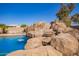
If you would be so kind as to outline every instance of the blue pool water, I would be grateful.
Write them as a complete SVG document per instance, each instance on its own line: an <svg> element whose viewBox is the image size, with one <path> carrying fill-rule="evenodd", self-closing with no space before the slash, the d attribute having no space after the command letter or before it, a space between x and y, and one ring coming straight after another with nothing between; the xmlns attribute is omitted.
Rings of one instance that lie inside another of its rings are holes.
<svg viewBox="0 0 79 59"><path fill-rule="evenodd" d="M13 36L9 37L0 37L0 56L4 56L11 52L18 50L23 50L28 38L29 37L23 36Z"/></svg>

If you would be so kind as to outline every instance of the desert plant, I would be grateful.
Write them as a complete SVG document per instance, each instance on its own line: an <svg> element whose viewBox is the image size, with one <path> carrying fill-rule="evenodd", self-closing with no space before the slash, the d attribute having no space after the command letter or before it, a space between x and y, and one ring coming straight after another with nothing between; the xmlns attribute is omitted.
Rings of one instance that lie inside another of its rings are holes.
<svg viewBox="0 0 79 59"><path fill-rule="evenodd" d="M69 19L69 14L71 13L75 6L75 4L71 4L73 3L69 4L61 4L61 8L56 15L59 19L60 20L64 22L67 26L71 26L71 19Z"/></svg>

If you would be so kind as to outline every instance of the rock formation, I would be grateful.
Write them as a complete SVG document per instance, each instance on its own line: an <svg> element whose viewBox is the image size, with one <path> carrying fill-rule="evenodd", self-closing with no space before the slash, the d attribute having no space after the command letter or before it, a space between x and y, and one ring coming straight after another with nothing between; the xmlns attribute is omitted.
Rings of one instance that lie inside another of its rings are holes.
<svg viewBox="0 0 79 59"><path fill-rule="evenodd" d="M60 32L58 33L62 32L66 32L68 28L67 27L65 23L60 21L55 21L57 22L51 23L51 29L53 29L55 31Z"/></svg>
<svg viewBox="0 0 79 59"><path fill-rule="evenodd" d="M48 24L43 22L39 22L27 27L26 30L26 35L30 37L30 40L29 38L25 46L25 50L20 50L13 52L7 55L10 56L16 56L20 55L27 56L63 56L61 55L70 56L79 55L79 30L74 29L70 27L71 23L71 20L69 20L73 17L70 18L69 16L69 12L70 14L71 12L74 8L74 4L67 4L69 5L62 4L62 7L57 14L57 17L60 19L53 22L50 23L52 24ZM72 18L74 19L79 19L79 17L78 17L79 15L78 15L77 15Z"/></svg>
<svg viewBox="0 0 79 59"><path fill-rule="evenodd" d="M48 31L50 27L50 24L42 23L44 22L40 22L36 23L28 27L27 27L26 31L27 29L26 34L27 36L32 37L36 37L43 36L45 30L46 32L46 28Z"/></svg>
<svg viewBox="0 0 79 59"><path fill-rule="evenodd" d="M55 37L53 37L51 43L52 47L53 47L57 50L61 52L65 55L75 55L73 54L77 53L78 49L78 40L74 37L71 35L67 33L61 33L59 34Z"/></svg>
<svg viewBox="0 0 79 59"><path fill-rule="evenodd" d="M50 36L55 35L55 31L54 33L53 29L47 29L43 31L43 36L46 37L52 37Z"/></svg>
<svg viewBox="0 0 79 59"><path fill-rule="evenodd" d="M43 31L41 30L37 30L39 31L29 31L25 34L28 36L32 38L36 37L40 37L43 36Z"/></svg>
<svg viewBox="0 0 79 59"><path fill-rule="evenodd" d="M46 24L42 24L41 26L43 26L43 28L36 25L39 25L39 24L36 23L35 25L34 23L32 29L27 31L26 34L26 35L30 37L27 41L26 45L25 46L25 50L20 50L13 52L7 55L9 56L13 56L11 55L18 56L22 56L20 55L25 56L60 56L65 55L66 56L75 55L79 55L79 50L78 52L79 47L78 49L79 45L79 41L78 43L79 39L79 31L70 27L67 27L65 23L64 25L64 23L60 21L55 21L57 22L52 23L50 27L44 27L44 25ZM29 26L28 28L30 29Z"/></svg>
<svg viewBox="0 0 79 59"><path fill-rule="evenodd" d="M62 53L54 49L53 47L49 46L42 46L34 49L26 50L19 50L11 53L6 56L62 56Z"/></svg>
<svg viewBox="0 0 79 59"><path fill-rule="evenodd" d="M61 7L57 14L56 14L59 19L60 20L64 22L67 26L70 26L71 24L71 19L69 17L70 12L71 13L75 6L76 5L72 3L68 4L63 4L65 3L61 4Z"/></svg>
<svg viewBox="0 0 79 59"><path fill-rule="evenodd" d="M25 49L31 49L36 48L42 46L42 41L43 37L39 37L37 38L32 38L28 40L26 46L25 44Z"/></svg>

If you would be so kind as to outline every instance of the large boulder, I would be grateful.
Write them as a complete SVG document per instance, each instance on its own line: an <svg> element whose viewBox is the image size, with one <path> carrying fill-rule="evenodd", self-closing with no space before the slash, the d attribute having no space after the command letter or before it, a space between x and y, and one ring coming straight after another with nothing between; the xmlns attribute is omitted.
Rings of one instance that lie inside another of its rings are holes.
<svg viewBox="0 0 79 59"><path fill-rule="evenodd" d="M40 47L28 50L26 53L26 56L31 56L29 55L34 56L47 56L47 52L45 48L46 47L41 46Z"/></svg>
<svg viewBox="0 0 79 59"><path fill-rule="evenodd" d="M71 35L67 33L61 33L57 35L58 36L52 37L51 44L52 48L53 47L57 50L61 52L65 55L75 55L73 54L77 53L78 47L78 40L74 37Z"/></svg>
<svg viewBox="0 0 79 59"><path fill-rule="evenodd" d="M50 45L51 41L51 37L43 37L42 41L42 45L45 46Z"/></svg>
<svg viewBox="0 0 79 59"><path fill-rule="evenodd" d="M68 33L75 37L78 41L79 43L79 30L71 28L73 29L66 32ZM78 51L76 55L79 55L79 49L78 47Z"/></svg>
<svg viewBox="0 0 79 59"><path fill-rule="evenodd" d="M62 53L61 53L53 48L54 47L48 46L43 46L39 47L30 51L32 51L32 56L62 56Z"/></svg>
<svg viewBox="0 0 79 59"><path fill-rule="evenodd" d="M25 49L32 49L37 48L41 46L45 46L50 45L51 41L51 37L38 37L29 39L28 40L25 46Z"/></svg>
<svg viewBox="0 0 79 59"><path fill-rule="evenodd" d="M78 30L74 28L69 28L67 32L68 33L70 34L78 40L79 43L79 30ZM76 54L77 55L79 55L79 48L78 46L78 50Z"/></svg>
<svg viewBox="0 0 79 59"><path fill-rule="evenodd" d="M79 42L79 30L71 28L71 30L68 30L67 33L71 34L73 36L78 39Z"/></svg>
<svg viewBox="0 0 79 59"><path fill-rule="evenodd" d="M19 55L24 56L62 56L62 53L61 53L53 48L54 47L48 46L42 46L34 49L26 50L19 50L11 53L6 56L21 56Z"/></svg>
<svg viewBox="0 0 79 59"><path fill-rule="evenodd" d="M45 46L45 48L47 51L47 56L62 56L63 54L52 47L50 46Z"/></svg>
<svg viewBox="0 0 79 59"><path fill-rule="evenodd" d="M51 29L47 29L42 32L44 32L43 35L45 37L52 37L50 36L55 35L55 32Z"/></svg>
<svg viewBox="0 0 79 59"><path fill-rule="evenodd" d="M67 31L67 27L65 23L60 21L55 21L57 22L53 22L52 21L51 26L50 28L59 32L66 32Z"/></svg>
<svg viewBox="0 0 79 59"><path fill-rule="evenodd" d="M36 48L42 46L42 41L43 37L36 37L38 38L34 38L28 39L28 40L25 46L25 49L31 49Z"/></svg>
<svg viewBox="0 0 79 59"><path fill-rule="evenodd" d="M37 37L42 37L43 35L43 31L41 30L37 30L39 31L30 31L26 33L27 36L32 38Z"/></svg>

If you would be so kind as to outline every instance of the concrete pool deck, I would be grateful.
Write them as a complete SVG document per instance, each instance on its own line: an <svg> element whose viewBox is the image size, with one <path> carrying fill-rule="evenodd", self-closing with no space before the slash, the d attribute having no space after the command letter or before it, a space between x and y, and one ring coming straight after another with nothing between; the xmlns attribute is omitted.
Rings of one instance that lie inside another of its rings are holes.
<svg viewBox="0 0 79 59"><path fill-rule="evenodd" d="M9 36L17 36L20 35L18 36L23 35L27 35L24 33L21 33L17 34L0 34L0 37Z"/></svg>

